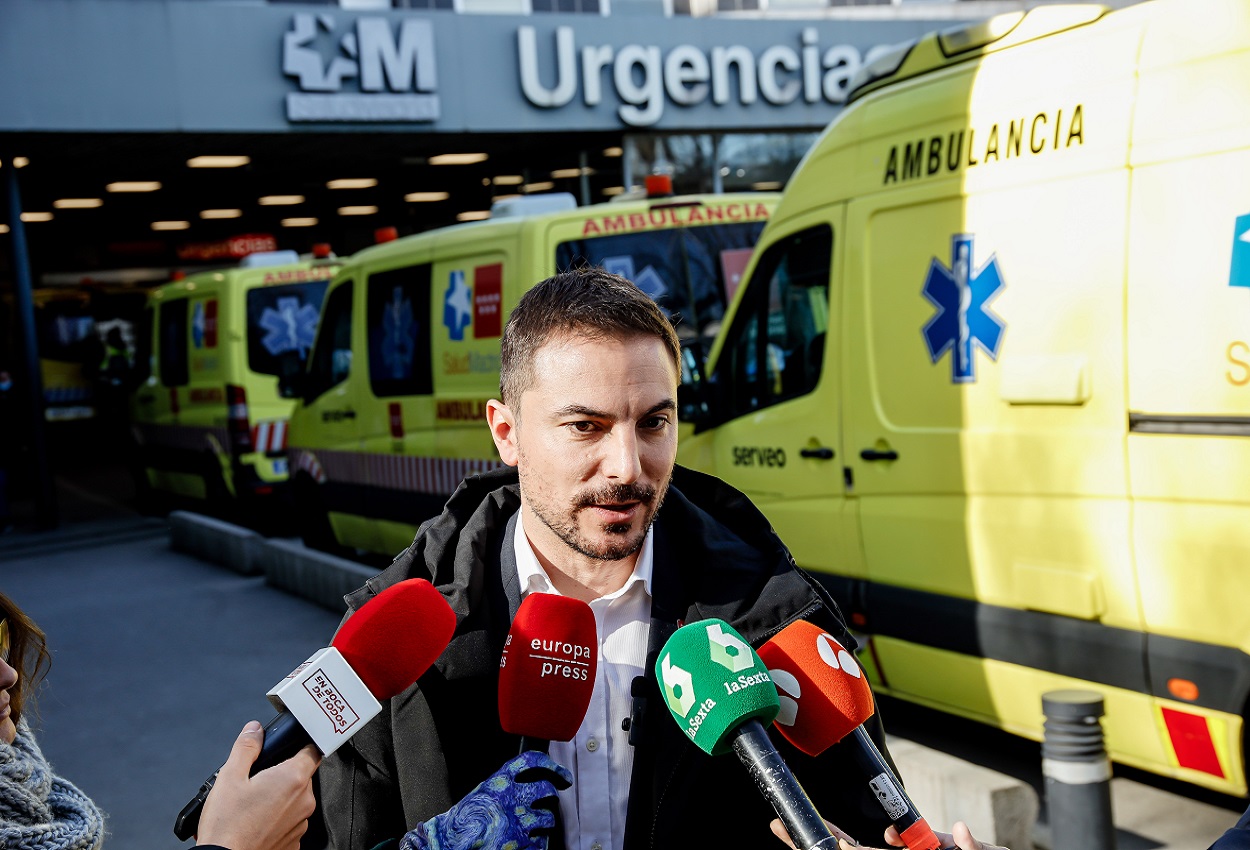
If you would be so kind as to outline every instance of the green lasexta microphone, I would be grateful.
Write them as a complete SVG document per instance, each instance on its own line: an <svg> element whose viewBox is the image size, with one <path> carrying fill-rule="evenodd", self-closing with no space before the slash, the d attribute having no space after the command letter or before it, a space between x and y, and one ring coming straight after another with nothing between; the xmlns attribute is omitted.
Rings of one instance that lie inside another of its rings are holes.
<svg viewBox="0 0 1250 850"><path fill-rule="evenodd" d="M744 638L723 620L711 619L685 625L676 631L665 644L656 663L656 676L662 687L666 704L679 727L702 751L715 756L734 751L750 773L759 790L771 804L800 850L837 848L837 842L769 738L764 726L771 723L780 709L778 694L765 665Z"/></svg>

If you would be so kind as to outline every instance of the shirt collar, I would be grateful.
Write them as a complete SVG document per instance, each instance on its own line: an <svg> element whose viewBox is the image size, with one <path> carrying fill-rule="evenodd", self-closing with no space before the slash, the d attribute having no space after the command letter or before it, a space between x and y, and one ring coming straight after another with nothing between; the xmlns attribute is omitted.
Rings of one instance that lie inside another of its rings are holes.
<svg viewBox="0 0 1250 850"><path fill-rule="evenodd" d="M513 544L519 584L523 598L532 592L550 593L559 595L533 550L523 529L523 512L518 512ZM635 563L634 570L620 589L602 598L612 600L624 595L641 583L646 594L650 598L654 558L654 525L647 532Z"/></svg>

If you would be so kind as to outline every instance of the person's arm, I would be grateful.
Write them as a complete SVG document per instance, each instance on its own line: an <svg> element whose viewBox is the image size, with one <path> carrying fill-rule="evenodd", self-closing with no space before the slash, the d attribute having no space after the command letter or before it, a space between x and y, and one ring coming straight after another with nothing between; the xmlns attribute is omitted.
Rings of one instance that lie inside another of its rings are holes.
<svg viewBox="0 0 1250 850"><path fill-rule="evenodd" d="M249 776L250 769L261 751L263 732L259 721L250 721L242 730L204 805L196 838L197 848L219 847L231 850L296 850L316 806L312 788L312 777L321 760L314 746L307 746L287 761Z"/></svg>

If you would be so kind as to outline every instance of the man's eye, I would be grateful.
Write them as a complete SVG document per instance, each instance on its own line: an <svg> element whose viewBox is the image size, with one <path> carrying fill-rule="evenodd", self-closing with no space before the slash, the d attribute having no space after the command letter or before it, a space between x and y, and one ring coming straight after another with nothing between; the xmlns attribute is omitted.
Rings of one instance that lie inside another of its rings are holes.
<svg viewBox="0 0 1250 850"><path fill-rule="evenodd" d="M595 425L593 422L585 421L577 421L579 422L570 423L572 429L579 433L589 433L595 431Z"/></svg>
<svg viewBox="0 0 1250 850"><path fill-rule="evenodd" d="M668 418L661 416L656 416L643 421L643 427L649 430L662 430L668 423Z"/></svg>

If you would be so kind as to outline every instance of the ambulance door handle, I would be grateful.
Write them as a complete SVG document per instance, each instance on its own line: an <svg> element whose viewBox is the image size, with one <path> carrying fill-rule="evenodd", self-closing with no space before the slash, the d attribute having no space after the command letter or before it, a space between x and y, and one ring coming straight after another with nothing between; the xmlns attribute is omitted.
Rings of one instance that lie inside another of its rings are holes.
<svg viewBox="0 0 1250 850"><path fill-rule="evenodd" d="M800 450L800 457L826 460L833 459L835 454L833 449L826 447L818 448L804 448Z"/></svg>
<svg viewBox="0 0 1250 850"><path fill-rule="evenodd" d="M897 460L899 456L897 452L893 450L864 449L860 453L860 457L865 461L892 461Z"/></svg>

